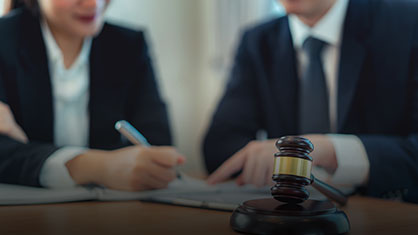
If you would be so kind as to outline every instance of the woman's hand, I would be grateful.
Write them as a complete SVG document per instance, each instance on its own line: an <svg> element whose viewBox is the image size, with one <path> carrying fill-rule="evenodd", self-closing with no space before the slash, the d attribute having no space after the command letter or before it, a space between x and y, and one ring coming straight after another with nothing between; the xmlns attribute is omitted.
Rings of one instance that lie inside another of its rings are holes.
<svg viewBox="0 0 418 235"><path fill-rule="evenodd" d="M172 147L152 147L132 146L117 150L109 151L91 150L67 162L66 166L75 182L79 184L96 183L112 189L131 191L136 191L165 188L168 184L176 178L176 174L175 167L184 163L186 158L181 155Z"/></svg>
<svg viewBox="0 0 418 235"><path fill-rule="evenodd" d="M0 101L0 134L2 134L21 142L26 143L28 142L28 139L26 135L19 125L16 123L13 115L8 105Z"/></svg>

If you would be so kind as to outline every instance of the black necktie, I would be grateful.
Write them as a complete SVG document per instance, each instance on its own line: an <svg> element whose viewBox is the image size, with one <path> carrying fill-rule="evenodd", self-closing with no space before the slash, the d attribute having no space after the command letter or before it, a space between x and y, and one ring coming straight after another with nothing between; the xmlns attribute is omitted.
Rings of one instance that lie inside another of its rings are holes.
<svg viewBox="0 0 418 235"><path fill-rule="evenodd" d="M303 49L306 53L308 60L307 66L303 72L301 82L300 80L299 101L299 122L301 134L314 133L330 133L330 127L329 112L328 93L321 56L322 49L327 43L312 37L308 37L303 44Z"/></svg>

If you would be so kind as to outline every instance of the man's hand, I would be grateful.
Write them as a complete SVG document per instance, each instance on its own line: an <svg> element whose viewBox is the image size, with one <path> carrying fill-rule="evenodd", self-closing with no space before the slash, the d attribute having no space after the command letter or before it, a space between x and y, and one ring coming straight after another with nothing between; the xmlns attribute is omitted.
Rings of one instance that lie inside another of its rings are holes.
<svg viewBox="0 0 418 235"><path fill-rule="evenodd" d="M242 169L242 173L236 178L236 183L240 185L248 184L252 184L260 187L273 184L272 176L274 165L274 153L279 152L275 146L276 140L267 140L265 141L252 141L222 164L213 174L209 176L208 181L209 184L214 184L222 182L229 179L234 174Z"/></svg>
<svg viewBox="0 0 418 235"><path fill-rule="evenodd" d="M242 170L242 172L235 181L240 185L247 184L252 184L259 187L267 185L273 185L272 178L274 163L274 153L279 152L275 146L276 140L268 140L266 141L252 141L222 164L214 173L209 176L208 181L209 184L216 184L227 180L235 173ZM325 135L319 135L313 134L302 136L312 141L314 145L314 151L310 154L313 159L313 166L318 166L324 168L329 174L333 174L336 170L338 166L334 147L329 138Z"/></svg>
<svg viewBox="0 0 418 235"><path fill-rule="evenodd" d="M0 134L2 134L21 142L26 143L28 142L28 139L26 135L19 125L16 123L13 115L8 105L2 102L0 102Z"/></svg>
<svg viewBox="0 0 418 235"><path fill-rule="evenodd" d="M334 174L338 167L335 149L332 142L326 135L316 134L312 134L308 135L301 136L308 139L313 143L314 147L314 151L310 155L313 159L313 166L316 166L324 168L328 174Z"/></svg>
<svg viewBox="0 0 418 235"><path fill-rule="evenodd" d="M131 191L136 191L165 188L170 182L176 178L175 166L185 163L185 157L181 156L173 147L150 147L132 146L117 150L109 151L91 150L67 162L66 165L70 174L77 184L96 183L112 189Z"/></svg>

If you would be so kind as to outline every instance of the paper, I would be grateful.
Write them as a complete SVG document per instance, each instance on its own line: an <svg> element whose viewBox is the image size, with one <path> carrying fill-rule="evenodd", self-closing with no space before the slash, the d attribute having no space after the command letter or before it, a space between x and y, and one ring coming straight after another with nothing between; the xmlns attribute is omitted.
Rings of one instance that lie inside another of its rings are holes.
<svg viewBox="0 0 418 235"><path fill-rule="evenodd" d="M171 195L182 194L186 194L196 192L208 193L217 191L217 187L208 185L202 180L194 179L184 175L183 174L181 179L177 179L169 184L168 188L165 189L155 190L136 192L128 192L106 189L97 190L99 200L107 201L128 200L133 200L146 199L158 196Z"/></svg>
<svg viewBox="0 0 418 235"><path fill-rule="evenodd" d="M136 192L128 192L112 190L98 187L93 188L83 187L78 187L67 189L50 189L0 184L0 205L14 205L37 204L54 203L93 200L109 201L136 200L153 201L173 204L225 210L231 210L243 202L247 200L263 198L272 198L269 187L258 188L250 185L242 186L238 186L233 182L229 182L212 186L208 185L205 181L191 178L183 175L181 179L178 179L169 184L168 188L164 189ZM310 199L321 200L326 200L325 196L310 187L306 187L311 194Z"/></svg>
<svg viewBox="0 0 418 235"><path fill-rule="evenodd" d="M21 186L4 184L0 184L0 205L13 205L36 204L68 202L88 200L96 200L96 195L93 191L83 187L77 187L69 189L58 189L56 190L52 189L29 187Z"/></svg>
<svg viewBox="0 0 418 235"><path fill-rule="evenodd" d="M226 183L220 184L212 188L211 192L196 191L192 191L185 193L172 193L168 192L164 194L154 196L145 200L149 201L194 207L221 210L232 211L242 203L249 200L267 198L272 198L270 187L257 188L254 186L249 185L243 186L238 186L233 182L228 182ZM327 198L319 192L308 185L307 189L310 194L310 199L317 200L327 200Z"/></svg>
<svg viewBox="0 0 418 235"><path fill-rule="evenodd" d="M113 190L97 187L93 188L89 187L77 187L65 189L52 189L32 187L14 185L4 184L0 184L0 205L16 205L39 204L80 201L89 200L117 201L124 200L133 200L148 199L157 196L179 194L185 194L193 192L215 192L217 189L208 185L203 181L183 176L181 180L178 179L174 181L165 189L136 192L129 192Z"/></svg>

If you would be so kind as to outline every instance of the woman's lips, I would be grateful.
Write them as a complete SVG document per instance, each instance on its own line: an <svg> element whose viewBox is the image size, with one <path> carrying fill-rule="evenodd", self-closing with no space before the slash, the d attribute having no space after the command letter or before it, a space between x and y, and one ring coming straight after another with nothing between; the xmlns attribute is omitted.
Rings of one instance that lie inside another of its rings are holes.
<svg viewBox="0 0 418 235"><path fill-rule="evenodd" d="M96 16L97 15L83 15L81 16L77 16L77 19L82 22L85 23L91 23L95 20Z"/></svg>

